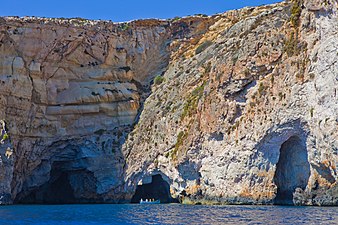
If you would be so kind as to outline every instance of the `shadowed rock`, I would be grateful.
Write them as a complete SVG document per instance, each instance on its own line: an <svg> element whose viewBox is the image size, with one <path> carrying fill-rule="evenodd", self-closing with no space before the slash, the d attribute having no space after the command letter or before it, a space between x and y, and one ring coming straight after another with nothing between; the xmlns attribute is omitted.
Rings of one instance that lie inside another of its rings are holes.
<svg viewBox="0 0 338 225"><path fill-rule="evenodd" d="M135 203L139 203L141 199L145 200L146 199L151 199L160 200L161 203L168 203L177 202L177 200L173 199L170 194L170 187L168 183L164 180L160 174L159 174L152 176L152 180L151 183L147 184L138 185L135 194L130 202Z"/></svg>
<svg viewBox="0 0 338 225"><path fill-rule="evenodd" d="M276 166L276 171L274 179L275 183L277 186L277 192L275 200L275 204L293 204L293 194L296 188L300 188L304 190L307 186L310 174L310 165L308 161L308 155L306 147L306 143L296 136L291 136L287 141L282 144L280 151L280 155L279 160Z"/></svg>

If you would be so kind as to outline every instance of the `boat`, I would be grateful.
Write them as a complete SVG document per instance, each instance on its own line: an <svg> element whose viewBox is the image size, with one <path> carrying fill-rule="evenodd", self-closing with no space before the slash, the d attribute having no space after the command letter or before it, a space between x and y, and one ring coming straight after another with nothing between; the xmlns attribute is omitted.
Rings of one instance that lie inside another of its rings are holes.
<svg viewBox="0 0 338 225"><path fill-rule="evenodd" d="M145 200L145 201L141 199L140 202L140 204L160 204L160 200L152 201Z"/></svg>

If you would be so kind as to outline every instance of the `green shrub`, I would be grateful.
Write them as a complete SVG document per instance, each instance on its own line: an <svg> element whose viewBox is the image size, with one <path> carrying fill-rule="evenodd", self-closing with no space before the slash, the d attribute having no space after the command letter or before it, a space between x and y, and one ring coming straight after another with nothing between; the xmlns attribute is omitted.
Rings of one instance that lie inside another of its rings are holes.
<svg viewBox="0 0 338 225"><path fill-rule="evenodd" d="M173 22L178 21L182 18L181 17L177 17L177 16L173 18L172 21Z"/></svg>
<svg viewBox="0 0 338 225"><path fill-rule="evenodd" d="M165 78L159 75L155 77L154 82L155 85L159 85L165 81Z"/></svg>
<svg viewBox="0 0 338 225"><path fill-rule="evenodd" d="M175 145L176 148L180 147L182 145L186 135L187 134L183 131L181 131L178 135L176 144Z"/></svg>
<svg viewBox="0 0 338 225"><path fill-rule="evenodd" d="M174 159L176 158L179 148L183 145L184 141L187 137L188 136L187 133L183 132L185 131L180 131L180 132L177 137L177 141L176 142L175 147L171 154L171 158Z"/></svg>
<svg viewBox="0 0 338 225"><path fill-rule="evenodd" d="M7 133L6 132L3 136L2 140L4 141L8 139L9 137Z"/></svg>
<svg viewBox="0 0 338 225"><path fill-rule="evenodd" d="M182 120L187 116L192 116L197 110L197 106L200 99L203 95L204 90L206 83L205 81L202 85L193 90L185 104L183 108L183 112L181 116L181 120Z"/></svg>
<svg viewBox="0 0 338 225"><path fill-rule="evenodd" d="M129 29L130 27L128 23L124 23L121 28L122 31L125 31Z"/></svg>
<svg viewBox="0 0 338 225"><path fill-rule="evenodd" d="M302 73L296 73L296 78L302 80L304 79L304 74Z"/></svg>
<svg viewBox="0 0 338 225"><path fill-rule="evenodd" d="M203 51L211 45L213 44L212 41L208 40L204 42L202 44L196 48L195 53L196 55L202 52Z"/></svg>
<svg viewBox="0 0 338 225"><path fill-rule="evenodd" d="M294 27L298 27L299 25L299 21L300 23L299 19L301 15L302 9L303 0L292 0L293 6L292 4L291 11L291 15L290 19L291 23L293 26Z"/></svg>
<svg viewBox="0 0 338 225"><path fill-rule="evenodd" d="M279 99L279 101L283 100L283 93L281 92L278 93Z"/></svg>
<svg viewBox="0 0 338 225"><path fill-rule="evenodd" d="M266 88L263 83L260 83L258 91L261 97L265 92L265 90Z"/></svg>
<svg viewBox="0 0 338 225"><path fill-rule="evenodd" d="M154 162L155 167L157 168L159 163L158 159L155 159Z"/></svg>
<svg viewBox="0 0 338 225"><path fill-rule="evenodd" d="M286 40L284 44L284 52L286 52L289 57L294 56L292 55L297 55L299 54L298 43L298 36L296 32L296 35L294 31L292 31L290 35L289 39Z"/></svg>
<svg viewBox="0 0 338 225"><path fill-rule="evenodd" d="M201 98L203 94L204 88L206 83L203 83L202 85L193 90L191 94L193 98L194 97Z"/></svg>
<svg viewBox="0 0 338 225"><path fill-rule="evenodd" d="M250 71L247 67L244 71L244 75L247 77L250 76Z"/></svg>
<svg viewBox="0 0 338 225"><path fill-rule="evenodd" d="M208 15L204 14L195 14L194 16L204 17L208 17Z"/></svg>

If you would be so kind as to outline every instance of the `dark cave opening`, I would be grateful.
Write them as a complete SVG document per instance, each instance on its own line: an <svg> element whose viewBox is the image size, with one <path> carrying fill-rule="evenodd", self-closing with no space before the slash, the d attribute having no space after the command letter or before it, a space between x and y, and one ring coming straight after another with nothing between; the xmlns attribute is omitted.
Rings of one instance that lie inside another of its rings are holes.
<svg viewBox="0 0 338 225"><path fill-rule="evenodd" d="M304 190L306 187L309 179L310 173L310 165L308 161L308 155L305 141L304 141L297 136L292 136L286 141L281 145L280 152L279 160L276 166L276 170L274 178L274 181L277 186L277 190L276 197L274 203L278 205L293 205L293 194L296 188L300 188Z"/></svg>
<svg viewBox="0 0 338 225"><path fill-rule="evenodd" d="M40 186L36 189L32 190L27 194L22 193L17 196L15 203L26 204L73 204L78 202L74 195L74 191L70 182L71 171L66 171L61 169L58 165L54 163L50 174L50 178L48 182Z"/></svg>
<svg viewBox="0 0 338 225"><path fill-rule="evenodd" d="M27 204L73 204L77 202L71 185L69 181L69 175L63 171L55 180L55 178L51 181L43 185L37 189L30 192L29 195L17 200L16 203Z"/></svg>
<svg viewBox="0 0 338 225"><path fill-rule="evenodd" d="M177 200L171 197L169 184L164 180L160 174L158 174L152 176L152 182L148 184L146 184L138 185L135 193L131 200L131 203L139 203L141 199L146 200L144 199L149 199L160 200L161 203L171 203L178 202Z"/></svg>

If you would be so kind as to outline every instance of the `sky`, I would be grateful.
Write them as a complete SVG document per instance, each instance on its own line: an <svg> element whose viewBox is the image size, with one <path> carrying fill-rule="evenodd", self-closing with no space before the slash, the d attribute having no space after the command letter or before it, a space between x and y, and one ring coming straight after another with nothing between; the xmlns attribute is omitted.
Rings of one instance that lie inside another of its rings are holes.
<svg viewBox="0 0 338 225"><path fill-rule="evenodd" d="M90 0L30 0L0 0L0 16L28 16L51 17L59 17L70 18L79 17L89 19L94 19L111 20L115 22L120 22L138 19L153 18L158 18L163 19L199 14L205 14L210 15L248 6L257 6L265 4L269 4L282 1L280 0Z"/></svg>

